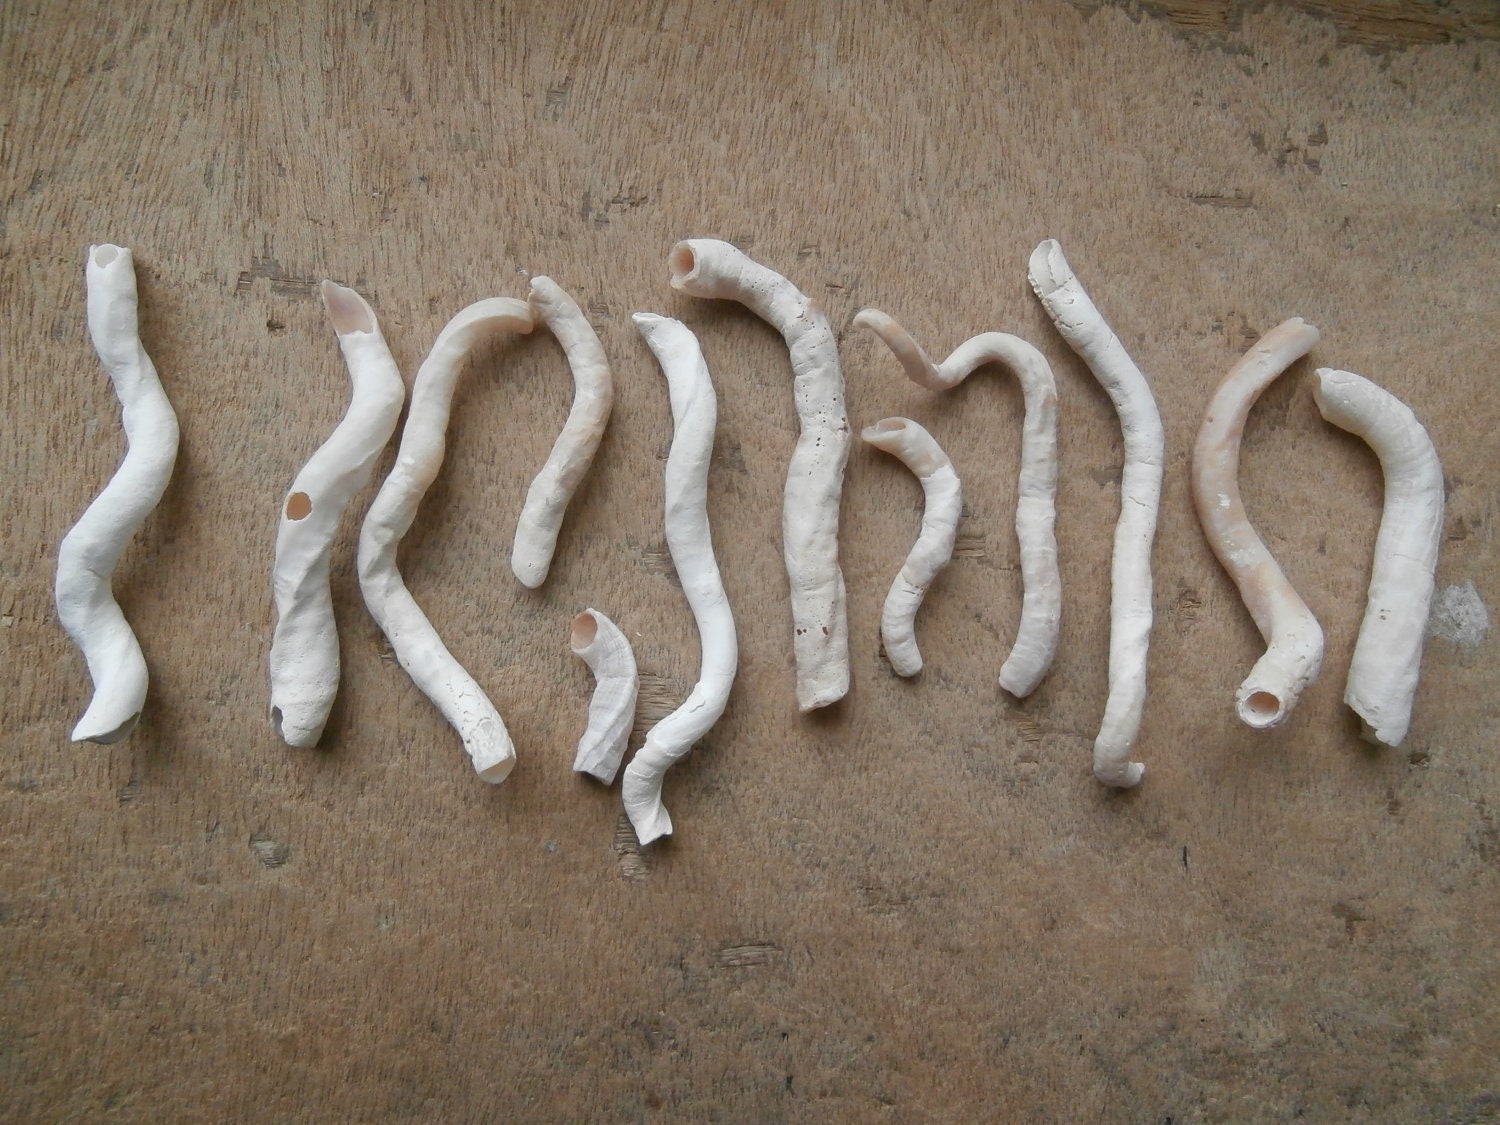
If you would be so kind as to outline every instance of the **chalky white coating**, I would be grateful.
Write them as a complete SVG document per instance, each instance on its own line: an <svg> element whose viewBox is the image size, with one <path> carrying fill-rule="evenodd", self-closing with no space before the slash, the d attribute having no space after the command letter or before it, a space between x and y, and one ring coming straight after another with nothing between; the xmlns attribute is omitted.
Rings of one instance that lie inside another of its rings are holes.
<svg viewBox="0 0 1500 1125"><path fill-rule="evenodd" d="M851 437L844 399L844 384L835 337L824 313L789 280L758 263L727 242L709 239L679 241L670 254L673 287L696 297L736 300L777 329L785 338L794 375L794 399L801 428L789 466L783 508L783 552L790 585L799 708L804 713L834 703L849 691L849 669L845 583L838 561L838 530L840 499Z"/></svg>
<svg viewBox="0 0 1500 1125"><path fill-rule="evenodd" d="M128 450L113 477L59 544L55 592L59 620L85 658L94 687L93 698L71 734L72 740L110 744L127 736L138 721L147 694L148 672L140 646L112 592L111 578L123 550L163 495L174 467L179 437L178 421L139 336L137 286L130 249L104 243L90 247L85 271L87 322L92 343L120 401Z"/></svg>
<svg viewBox="0 0 1500 1125"><path fill-rule="evenodd" d="M699 632L701 651L699 679L685 702L650 729L644 744L626 767L622 784L623 805L642 845L673 832L672 821L661 799L663 774L707 733L724 711L737 670L737 638L734 620L714 555L707 511L707 482L717 417L717 401L712 381L695 335L677 320L639 312L632 318L659 362L667 380L675 431L665 470L665 533L672 559Z"/></svg>
<svg viewBox="0 0 1500 1125"><path fill-rule="evenodd" d="M636 660L627 638L611 619L597 610L589 608L575 616L570 641L571 651L586 662L595 677L596 685L591 700L586 731L579 741L573 767L574 771L588 773L607 785L611 784L618 770L634 721L639 682Z"/></svg>
<svg viewBox="0 0 1500 1125"><path fill-rule="evenodd" d="M1165 451L1163 424L1148 382L1080 284L1054 239L1041 242L1030 258L1028 276L1033 289L1068 345L1082 358L1111 399L1120 418L1124 448L1120 517L1116 526L1112 563L1111 629L1109 651L1109 690L1104 714L1094 746L1094 773L1099 782L1124 789L1140 783L1145 766L1130 759L1142 716L1146 692L1148 651L1153 616L1150 560L1160 501Z"/></svg>

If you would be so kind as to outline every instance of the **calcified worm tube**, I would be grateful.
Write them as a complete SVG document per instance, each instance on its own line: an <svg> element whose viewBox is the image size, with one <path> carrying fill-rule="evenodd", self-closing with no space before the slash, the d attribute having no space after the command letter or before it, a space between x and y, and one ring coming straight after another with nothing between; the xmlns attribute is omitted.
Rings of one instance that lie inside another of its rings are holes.
<svg viewBox="0 0 1500 1125"><path fill-rule="evenodd" d="M881 630L883 646L894 671L904 677L916 676L924 665L915 636L914 619L930 584L950 561L962 506L961 484L948 456L925 428L908 418L889 417L862 431L863 441L901 460L917 477L924 491L924 513L920 533L888 593L882 613Z"/></svg>
<svg viewBox="0 0 1500 1125"><path fill-rule="evenodd" d="M1120 418L1124 449L1120 516L1116 528L1112 560L1111 631L1109 653L1109 694L1094 749L1094 773L1099 782L1123 789L1140 783L1145 766L1129 759L1140 726L1146 691L1148 649L1153 616L1150 562L1160 499L1164 460L1164 430L1149 384L1080 284L1054 239L1040 243L1029 260L1029 282L1066 342L1082 358L1111 399Z"/></svg>
<svg viewBox="0 0 1500 1125"><path fill-rule="evenodd" d="M1407 733L1418 676L1443 527L1444 485L1442 469L1428 433L1409 408L1396 397L1356 374L1332 369L1319 369L1314 396L1323 418L1367 441L1380 460L1385 481L1385 498L1365 612L1346 685L1345 702L1360 717L1365 739L1398 747Z"/></svg>
<svg viewBox="0 0 1500 1125"><path fill-rule="evenodd" d="M273 590L278 618L270 652L271 720L279 735L291 746L314 746L321 735L338 690L340 675L339 645L329 584L331 547L349 499L368 484L378 458L396 428L406 389L370 306L355 291L325 280L320 290L352 381L352 397L344 418L297 475L282 505L273 570Z"/></svg>
<svg viewBox="0 0 1500 1125"><path fill-rule="evenodd" d="M1057 473L1056 386L1050 366L1039 350L1015 336L996 332L983 333L959 345L942 364L935 364L896 320L876 309L864 309L853 322L874 332L892 351L911 380L928 390L943 391L957 386L980 367L995 361L1013 370L1021 384L1025 405L1016 523L1023 583L1023 601L1016 641L999 674L999 685L1019 698L1029 695L1047 674L1055 654L1061 619L1061 587L1054 530Z"/></svg>
<svg viewBox="0 0 1500 1125"><path fill-rule="evenodd" d="M610 368L598 337L572 298L548 277L532 278L528 301L534 317L545 323L563 346L575 379L575 395L570 412L545 464L531 484L517 526L511 561L513 573L527 587L536 588L546 580L567 506L589 468L609 420L614 394Z"/></svg>
<svg viewBox="0 0 1500 1125"><path fill-rule="evenodd" d="M452 398L468 352L479 342L502 330L528 333L533 327L532 311L524 301L494 297L468 306L447 323L417 373L395 466L370 507L362 527L358 552L359 577L367 606L388 639L400 663L459 734L480 778L493 784L505 780L514 765L514 747L501 718L481 688L450 653L406 587L397 565L397 551L442 463Z"/></svg>
<svg viewBox="0 0 1500 1125"><path fill-rule="evenodd" d="M696 297L736 300L780 331L789 349L800 434L791 460L784 493L783 551L790 584L799 709L804 713L836 702L849 691L849 670L845 583L838 561L839 508L850 437L836 339L822 310L784 277L758 263L728 243L708 238L680 241L671 252L672 287Z"/></svg>
<svg viewBox="0 0 1500 1125"><path fill-rule="evenodd" d="M623 805L642 845L672 832L672 821L660 798L664 771L688 753L722 715L737 671L737 641L735 625L713 550L707 512L707 480L717 418L717 396L695 335L677 320L640 312L632 318L659 362L668 382L675 431L665 471L665 526L667 542L683 590L696 621L701 647L700 677L686 701L649 730L644 744L626 767L622 784Z"/></svg>
<svg viewBox="0 0 1500 1125"><path fill-rule="evenodd" d="M633 725L638 691L638 671L633 651L624 633L603 613L589 607L574 618L570 642L571 651L586 662L595 677L596 685L591 699L587 729L578 744L573 771L588 773L607 785L611 784L617 772Z"/></svg>
<svg viewBox="0 0 1500 1125"><path fill-rule="evenodd" d="M1318 622L1291 585L1248 520L1237 484L1241 441L1249 411L1264 389L1319 341L1319 330L1295 317L1264 335L1224 377L1210 402L1195 445L1193 463L1193 493L1198 516L1210 546L1234 582L1268 646L1237 692L1236 704L1240 720L1257 729L1276 727L1289 715L1305 687L1316 678L1322 661L1324 637Z"/></svg>
<svg viewBox="0 0 1500 1125"><path fill-rule="evenodd" d="M130 249L106 244L90 247L86 269L87 323L92 343L120 401L128 449L114 476L59 544L55 596L60 622L84 655L94 687L93 699L71 734L72 740L109 744L127 736L137 723L147 694L148 672L139 643L112 593L111 578L122 551L164 494L174 466L179 440L178 421L139 337L137 286Z"/></svg>

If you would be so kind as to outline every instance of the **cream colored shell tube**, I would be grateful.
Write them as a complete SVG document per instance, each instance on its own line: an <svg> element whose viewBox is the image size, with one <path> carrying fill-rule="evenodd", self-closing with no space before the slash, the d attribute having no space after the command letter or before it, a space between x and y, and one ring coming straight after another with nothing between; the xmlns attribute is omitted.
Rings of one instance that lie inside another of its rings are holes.
<svg viewBox="0 0 1500 1125"><path fill-rule="evenodd" d="M1111 579L1112 592L1108 698L1094 749L1094 774L1101 783L1122 788L1139 784L1145 767L1130 757L1140 726L1146 693L1148 648L1153 620L1151 558L1160 500L1165 453L1163 424L1148 382L1078 281L1055 239L1040 243L1030 258L1028 274L1033 289L1068 345L1082 358L1111 399L1120 418L1124 448L1120 515L1115 532Z"/></svg>
<svg viewBox="0 0 1500 1125"><path fill-rule="evenodd" d="M589 774L606 785L612 784L617 772L633 726L639 683L637 664L627 637L609 617L597 610L589 608L575 616L570 637L571 651L586 663L595 677L596 685L591 699L587 727L577 746L573 770Z"/></svg>
<svg viewBox="0 0 1500 1125"><path fill-rule="evenodd" d="M789 465L783 505L783 551L790 584L799 710L806 712L835 703L849 691L849 669L845 581L838 562L838 525L843 479L851 439L836 339L823 311L784 277L758 263L728 243L709 239L691 239L676 244L669 257L673 287L696 297L736 300L780 331L789 349L800 435Z"/></svg>
<svg viewBox="0 0 1500 1125"><path fill-rule="evenodd" d="M1385 484L1385 498L1365 612L1346 685L1345 702L1360 717L1365 739L1393 747L1400 745L1409 728L1442 535L1445 500L1442 468L1430 437L1411 410L1397 398L1359 375L1333 369L1318 369L1315 399L1323 418L1365 440L1380 458Z"/></svg>
<svg viewBox="0 0 1500 1125"><path fill-rule="evenodd" d="M962 486L948 456L925 428L908 418L886 418L861 431L863 441L901 460L919 480L924 491L924 514L920 533L890 589L883 607L881 626L882 644L894 671L904 677L917 676L924 664L915 635L915 616L932 581L950 562L962 507Z"/></svg>
<svg viewBox="0 0 1500 1125"><path fill-rule="evenodd" d="M449 652L404 583L397 564L397 548L415 518L421 500L435 479L442 463L453 394L466 357L478 343L500 331L530 332L533 326L532 311L524 301L494 297L466 307L445 326L416 375L396 463L368 511L361 532L358 553L359 576L366 604L391 644L400 664L458 733L479 777L492 784L505 780L514 765L514 748L502 719L481 688Z"/></svg>
<svg viewBox="0 0 1500 1125"><path fill-rule="evenodd" d="M714 555L707 512L707 482L717 416L716 394L695 335L677 320L640 312L633 319L667 377L675 431L665 471L665 529L668 546L684 593L695 618L701 645L700 677L686 701L649 730L644 744L626 767L622 784L623 805L642 845L671 833L674 826L661 798L664 771L689 752L722 715L737 671L737 638L734 620Z"/></svg>
<svg viewBox="0 0 1500 1125"><path fill-rule="evenodd" d="M288 746L307 747L317 744L340 686L340 651L329 582L332 545L348 501L369 483L376 462L396 428L406 393L401 374L386 344L373 310L356 291L325 280L320 289L352 382L352 396L344 418L296 476L282 504L273 569L273 591L278 617L270 651L271 721Z"/></svg>
<svg viewBox="0 0 1500 1125"><path fill-rule="evenodd" d="M959 345L942 364L935 364L898 322L878 309L864 309L853 322L874 332L891 350L911 380L929 390L942 391L956 387L980 367L996 361L1014 372L1021 384L1025 406L1016 520L1023 585L1023 604L1015 643L999 674L1000 686L1019 698L1031 694L1047 674L1055 655L1061 619L1061 586L1054 529L1057 474L1056 385L1049 363L1036 348L1015 336L996 332L982 333Z"/></svg>
<svg viewBox="0 0 1500 1125"><path fill-rule="evenodd" d="M1268 647L1236 693L1236 707L1241 720L1255 729L1279 726L1290 714L1305 687L1316 678L1322 662L1324 639L1322 629L1249 522L1239 491L1238 474L1241 440L1250 409L1267 386L1318 342L1319 330L1296 317L1267 332L1227 374L1212 397L1194 447L1192 484L1196 509L1208 543L1237 587Z"/></svg>
<svg viewBox="0 0 1500 1125"><path fill-rule="evenodd" d="M130 249L105 243L90 247L85 271L87 322L91 340L120 403L128 449L115 474L59 544L55 596L60 623L84 655L95 690L90 705L71 733L72 740L109 744L127 736L138 721L147 694L148 672L139 643L112 592L111 580L122 551L164 494L175 463L179 438L178 422L139 336L137 286Z"/></svg>

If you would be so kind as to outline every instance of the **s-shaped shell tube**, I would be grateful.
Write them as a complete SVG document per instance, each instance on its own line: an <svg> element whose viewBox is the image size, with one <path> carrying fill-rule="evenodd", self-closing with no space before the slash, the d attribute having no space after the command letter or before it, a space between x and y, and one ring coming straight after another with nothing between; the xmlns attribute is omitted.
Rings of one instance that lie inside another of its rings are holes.
<svg viewBox="0 0 1500 1125"><path fill-rule="evenodd" d="M586 731L579 741L573 767L574 771L588 773L607 785L612 783L617 772L633 726L638 690L638 671L633 651L624 633L603 613L589 607L574 618L570 642L571 651L588 665L596 680Z"/></svg>
<svg viewBox="0 0 1500 1125"><path fill-rule="evenodd" d="M679 241L669 256L673 287L696 297L736 300L780 331L789 349L800 434L788 468L783 511L783 551L790 584L799 710L805 713L841 700L850 687L845 583L838 561L838 521L843 479L851 439L836 339L824 313L786 278L758 263L727 242L708 239Z"/></svg>
<svg viewBox="0 0 1500 1125"><path fill-rule="evenodd" d="M85 274L87 322L92 343L121 403L128 450L112 479L61 541L58 552L55 597L60 622L84 655L94 687L93 699L71 734L72 740L109 744L126 737L137 723L147 694L148 672L139 643L112 593L111 578L122 551L164 494L174 466L179 437L178 421L139 337L137 286L130 249L105 243L90 247Z"/></svg>
<svg viewBox="0 0 1500 1125"><path fill-rule="evenodd" d="M1111 633L1109 651L1109 693L1094 751L1094 774L1101 783L1123 789L1140 783L1145 766L1129 759L1140 725L1146 692L1148 648L1153 617L1150 559L1160 500L1165 451L1163 426L1150 386L1076 278L1055 239L1040 243L1030 258L1028 276L1033 289L1068 345L1083 359L1114 404L1121 423L1124 448L1120 517L1116 525L1112 562Z"/></svg>
<svg viewBox="0 0 1500 1125"><path fill-rule="evenodd" d="M1365 612L1346 685L1345 702L1361 718L1363 738L1395 748L1403 741L1410 723L1443 528L1444 484L1442 469L1430 437L1411 410L1397 398L1359 375L1332 369L1319 369L1315 399L1324 419L1364 439L1380 458L1385 484L1385 498Z"/></svg>
<svg viewBox="0 0 1500 1125"><path fill-rule="evenodd" d="M995 332L982 333L959 345L942 364L936 364L896 320L877 309L863 309L853 323L871 330L890 348L911 380L928 390L941 391L955 387L981 366L996 361L1012 370L1020 381L1025 404L1016 522L1023 582L1023 601L1016 641L999 674L999 685L1019 698L1031 694L1047 674L1055 654L1061 619L1061 587L1054 530L1057 473L1056 388L1050 365L1036 348L1016 336Z"/></svg>
<svg viewBox="0 0 1500 1125"><path fill-rule="evenodd" d="M884 604L881 626L882 642L894 672L904 677L916 676L924 665L915 636L914 619L930 584L951 559L962 503L961 483L948 457L925 427L909 419L892 416L862 430L863 441L901 460L919 479L924 493L924 514L920 533L891 587Z"/></svg>
<svg viewBox="0 0 1500 1125"><path fill-rule="evenodd" d="M567 506L589 468L609 421L614 395L610 369L600 341L574 300L548 277L532 278L528 302L534 316L544 322L562 344L575 379L575 394L570 413L544 465L531 484L516 529L511 564L516 578L530 589L540 586L547 577Z"/></svg>
<svg viewBox="0 0 1500 1125"><path fill-rule="evenodd" d="M397 565L397 548L415 518L421 500L441 467L453 395L468 352L483 340L505 329L527 334L533 327L532 311L524 301L494 297L467 306L445 326L416 375L396 463L370 507L362 527L358 551L358 570L365 602L405 670L459 734L481 780L492 783L504 781L514 765L514 748L502 719L481 688L449 652L404 583Z"/></svg>
<svg viewBox="0 0 1500 1125"><path fill-rule="evenodd" d="M376 462L395 430L406 392L401 374L383 337L373 310L356 291L325 280L320 290L352 381L352 396L344 418L296 476L282 505L273 570L273 591L278 617L270 651L271 717L274 728L289 746L310 747L320 738L339 687L340 652L329 582L332 543L349 500L369 483Z"/></svg>
<svg viewBox="0 0 1500 1125"><path fill-rule="evenodd" d="M1208 543L1236 585L1268 647L1236 693L1236 707L1241 720L1256 730L1279 726L1292 710L1305 687L1315 679L1321 666L1324 640L1320 624L1291 585L1248 520L1237 483L1241 440L1250 409L1267 386L1318 342L1319 330L1296 317L1267 332L1227 373L1212 397L1194 447L1192 484L1196 509Z"/></svg>
<svg viewBox="0 0 1500 1125"><path fill-rule="evenodd" d="M707 512L707 482L717 416L717 401L711 378L695 335L677 320L639 312L632 319L659 362L667 379L675 431L665 470L665 528L668 547L699 632L701 657L699 680L685 702L651 728L642 747L627 765L622 782L623 805L642 845L672 833L672 821L660 798L664 773L707 733L724 711L737 670L737 640L735 624L713 551Z"/></svg>

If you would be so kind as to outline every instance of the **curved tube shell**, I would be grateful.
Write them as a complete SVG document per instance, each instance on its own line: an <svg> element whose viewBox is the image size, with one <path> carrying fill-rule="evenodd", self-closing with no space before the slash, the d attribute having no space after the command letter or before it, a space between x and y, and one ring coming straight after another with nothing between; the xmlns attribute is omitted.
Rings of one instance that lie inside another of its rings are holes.
<svg viewBox="0 0 1500 1125"><path fill-rule="evenodd" d="M1249 410L1267 386L1319 341L1318 329L1294 317L1265 334L1224 377L1210 402L1195 444L1192 481L1195 506L1208 543L1234 582L1268 646L1237 692L1236 705L1240 719L1252 728L1267 729L1280 725L1291 712L1305 687L1316 678L1322 662L1324 639L1320 624L1291 585L1248 520L1238 486L1239 449Z"/></svg>
<svg viewBox="0 0 1500 1125"><path fill-rule="evenodd" d="M637 663L627 637L606 615L589 607L574 618L570 642L571 651L589 666L597 682L591 699L587 729L579 741L573 771L588 773L607 785L611 784L617 772L633 726L638 689Z"/></svg>
<svg viewBox="0 0 1500 1125"><path fill-rule="evenodd" d="M1108 700L1094 748L1094 774L1101 783L1123 788L1139 784L1145 766L1129 760L1141 721L1146 691L1148 649L1153 616L1150 561L1160 500L1165 449L1163 426L1150 386L1076 278L1055 239L1040 243L1030 258L1028 276L1033 289L1069 346L1083 359L1111 399L1120 418L1124 448L1120 517L1117 523L1112 560L1112 589Z"/></svg>
<svg viewBox="0 0 1500 1125"><path fill-rule="evenodd" d="M980 367L995 361L1014 371L1021 385L1025 404L1016 522L1023 582L1023 601L1016 641L999 674L1000 686L1018 698L1031 694L1049 671L1056 650L1061 620L1061 586L1054 529L1057 473L1056 385L1049 363L1035 347L1017 337L997 332L981 333L960 345L940 364L935 364L898 322L878 309L863 309L853 323L871 330L890 348L913 383L938 392L957 386Z"/></svg>
<svg viewBox="0 0 1500 1125"><path fill-rule="evenodd" d="M916 475L924 491L924 514L920 533L890 589L883 607L881 630L883 646L895 672L904 677L916 676L924 664L915 638L914 619L930 584L950 561L962 506L961 484L948 456L925 428L908 418L886 418L862 431L863 441L899 459Z"/></svg>
<svg viewBox="0 0 1500 1125"><path fill-rule="evenodd" d="M685 702L650 729L643 746L627 765L622 782L623 805L642 845L672 832L672 821L660 798L664 772L708 732L724 711L737 670L737 639L735 625L713 550L707 512L707 482L717 416L716 394L695 335L677 320L640 312L632 318L659 362L668 382L675 431L665 471L665 527L668 546L700 635L701 659L699 679Z"/></svg>
<svg viewBox="0 0 1500 1125"><path fill-rule="evenodd" d="M1364 738L1395 748L1403 741L1409 726L1443 530L1445 494L1442 468L1427 431L1403 402L1369 381L1349 372L1319 368L1315 399L1324 419L1366 440L1380 460L1385 482L1385 496L1366 608L1346 685L1345 702L1361 719Z"/></svg>
<svg viewBox="0 0 1500 1125"><path fill-rule="evenodd" d="M320 739L338 689L340 676L339 644L329 583L331 548L349 499L369 483L375 464L394 432L405 397L405 386L370 306L355 291L325 280L320 289L352 381L352 397L344 418L296 476L282 504L273 569L273 591L278 617L270 652L271 720L288 746L311 747Z"/></svg>
<svg viewBox="0 0 1500 1125"><path fill-rule="evenodd" d="M494 297L468 306L447 323L416 375L396 463L370 507L362 527L358 552L358 571L366 605L391 644L400 664L459 734L480 778L493 784L505 780L514 765L514 748L502 719L480 687L450 653L406 587L397 565L397 548L415 518L421 500L441 469L453 393L468 352L481 341L504 329L527 334L533 326L532 312L524 301Z"/></svg>
<svg viewBox="0 0 1500 1125"><path fill-rule="evenodd" d="M547 325L563 347L575 379L575 394L570 413L546 461L529 488L516 530L511 563L516 578L530 589L540 586L547 577L566 509L591 464L609 420L614 396L610 367L598 337L572 298L548 277L532 278L528 302L534 317Z"/></svg>
<svg viewBox="0 0 1500 1125"><path fill-rule="evenodd" d="M784 277L758 263L728 243L708 238L679 241L670 254L673 287L696 297L736 300L780 331L789 349L800 434L788 468L783 511L783 550L790 586L799 709L804 713L836 702L849 691L849 669L845 582L838 563L838 522L844 471L851 437L844 400L844 384L835 337L823 311Z"/></svg>
<svg viewBox="0 0 1500 1125"><path fill-rule="evenodd" d="M139 337L137 284L130 249L104 243L90 247L86 266L87 322L92 343L120 401L128 449L115 474L59 544L55 596L60 623L84 655L94 687L92 701L70 735L72 740L110 744L127 736L138 721L147 694L148 672L140 646L112 592L111 578L123 550L163 495L174 467L179 437L178 421Z"/></svg>

